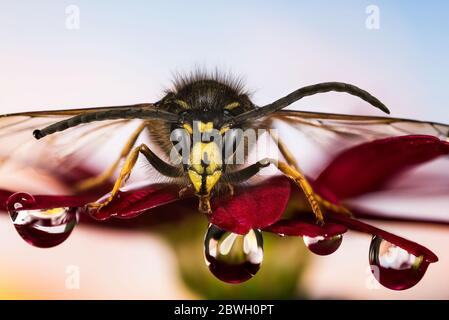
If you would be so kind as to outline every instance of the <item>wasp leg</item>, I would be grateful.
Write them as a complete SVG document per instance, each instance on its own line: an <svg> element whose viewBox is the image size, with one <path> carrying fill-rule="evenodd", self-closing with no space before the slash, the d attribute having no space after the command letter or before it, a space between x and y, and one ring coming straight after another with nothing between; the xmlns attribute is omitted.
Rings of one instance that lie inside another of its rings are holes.
<svg viewBox="0 0 449 320"><path fill-rule="evenodd" d="M274 141L277 145L282 155L289 165L295 168L297 172L301 175L303 180L308 184L310 188L312 188L298 166L297 161L286 145L273 130L269 130L269 132ZM324 199L317 194L313 192L314 197L319 203L323 207L331 210L335 212L341 213L351 217L352 213L349 210L342 206L336 205Z"/></svg>
<svg viewBox="0 0 449 320"><path fill-rule="evenodd" d="M234 195L234 186L230 183L225 183L222 185L223 193L224 194L229 197L233 197Z"/></svg>
<svg viewBox="0 0 449 320"><path fill-rule="evenodd" d="M292 166L299 171L299 167L298 166L297 161L294 156L287 147L285 143L280 139L277 133L272 130L268 130L269 133L271 137L276 144L279 150L284 158L290 166Z"/></svg>
<svg viewBox="0 0 449 320"><path fill-rule="evenodd" d="M190 192L193 190L193 186L190 182L189 184L181 188L178 193L179 198L181 198L185 196Z"/></svg>
<svg viewBox="0 0 449 320"><path fill-rule="evenodd" d="M144 122L136 128L126 143L121 151L119 158L109 167L99 175L82 181L75 185L74 189L79 192L84 191L95 188L102 185L108 181L114 174L118 167L122 159L128 156L136 142L138 138L148 124Z"/></svg>
<svg viewBox="0 0 449 320"><path fill-rule="evenodd" d="M141 143L141 145L133 149L129 154L126 159L118 177L114 185L110 195L104 202L100 203L91 203L86 206L92 208L100 209L108 204L115 198L119 191L123 183L127 181L137 161L139 154L142 153L153 167L160 173L165 176L170 177L178 177L182 176L182 169L175 167L161 159L154 153L149 149L147 145Z"/></svg>
<svg viewBox="0 0 449 320"><path fill-rule="evenodd" d="M322 207L341 213L347 214L351 213L345 208L334 204L322 198L322 197L315 193L312 187L302 172L286 163L272 159L266 158L252 165L237 171L228 173L223 177L228 181L241 182L246 180L258 173L261 169L270 165L270 164L274 165L286 176L295 182L296 185L302 189L307 199L318 222L323 224L324 220L321 208Z"/></svg>
<svg viewBox="0 0 449 320"><path fill-rule="evenodd" d="M319 223L323 223L324 220L322 211L320 205L319 201L320 197L315 193L312 187L305 177L303 173L291 166L283 162L276 162L270 161L270 163L274 163L281 172L289 178L293 180L303 191Z"/></svg>

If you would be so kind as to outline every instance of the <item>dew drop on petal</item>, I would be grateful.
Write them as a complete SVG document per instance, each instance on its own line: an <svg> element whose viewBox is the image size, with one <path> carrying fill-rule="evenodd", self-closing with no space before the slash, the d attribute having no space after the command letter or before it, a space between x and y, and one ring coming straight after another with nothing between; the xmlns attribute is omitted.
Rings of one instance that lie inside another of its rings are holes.
<svg viewBox="0 0 449 320"><path fill-rule="evenodd" d="M36 247L45 248L53 247L65 241L71 233L77 222L77 208L63 208L41 209L32 209L36 202L32 195L25 193L15 193L8 198L7 203L7 208L15 228L21 237L28 243Z"/></svg>
<svg viewBox="0 0 449 320"><path fill-rule="evenodd" d="M369 259L371 271L378 282L389 289L396 290L403 290L411 288L421 280L427 269L429 264L422 255L418 257L399 247L377 236L374 236L371 242L369 253Z"/></svg>
<svg viewBox="0 0 449 320"><path fill-rule="evenodd" d="M322 255L322 256L331 254L335 252L340 246L342 242L343 236L340 234L336 235L327 237L323 236L319 236L313 237L303 236L303 240L308 249L312 252L318 255Z"/></svg>
<svg viewBox="0 0 449 320"><path fill-rule="evenodd" d="M263 238L261 232L255 229L250 231L245 235L241 235L223 230L214 225L210 225L205 237L204 250L205 260L207 265L214 276L225 282L232 283L241 283L250 279L257 273L263 260Z"/></svg>

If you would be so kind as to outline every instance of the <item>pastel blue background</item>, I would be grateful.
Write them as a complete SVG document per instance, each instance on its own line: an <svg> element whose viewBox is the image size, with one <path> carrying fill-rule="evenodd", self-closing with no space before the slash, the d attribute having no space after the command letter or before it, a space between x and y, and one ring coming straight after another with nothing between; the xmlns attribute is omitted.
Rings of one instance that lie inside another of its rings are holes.
<svg viewBox="0 0 449 320"><path fill-rule="evenodd" d="M196 66L217 67L244 77L258 104L266 103L301 86L320 81L338 80L354 83L379 96L392 110L393 115L449 122L447 82L449 49L447 35L449 30L448 3L444 1L411 2L407 1L316 1L312 2L294 1L261 2L257 1L130 1L119 3L107 1L48 1L1 1L0 20L0 111L6 112L30 109L104 105L152 101L160 97L162 88L169 86L172 73L188 71ZM354 98L339 94L329 94L319 97L312 97L296 105L301 108L312 110L378 114ZM72 3L80 8L80 30L69 30L65 27L66 7ZM366 6L376 4L380 9L380 30L368 30L365 26Z"/></svg>

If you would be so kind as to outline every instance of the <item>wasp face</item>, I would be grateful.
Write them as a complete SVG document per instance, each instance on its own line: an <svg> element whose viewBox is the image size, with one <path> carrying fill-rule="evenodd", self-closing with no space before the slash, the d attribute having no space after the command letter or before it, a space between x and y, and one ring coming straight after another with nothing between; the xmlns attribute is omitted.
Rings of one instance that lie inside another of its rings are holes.
<svg viewBox="0 0 449 320"><path fill-rule="evenodd" d="M201 197L208 196L222 176L226 168L227 161L234 153L242 137L243 128L229 128L225 124L233 117L254 107L248 97L238 86L216 80L195 80L191 82L181 82L175 90L167 95L165 99L170 111L179 113L183 123L172 127L172 137L177 141L173 145L182 157L184 169L196 191L197 195Z"/></svg>
<svg viewBox="0 0 449 320"><path fill-rule="evenodd" d="M189 161L187 168L188 175L198 195L202 196L209 195L212 189L222 176L223 168L223 156L220 139L222 138L219 130L213 126L213 122L193 121L193 128L188 124L183 125L193 130L193 141L190 152Z"/></svg>

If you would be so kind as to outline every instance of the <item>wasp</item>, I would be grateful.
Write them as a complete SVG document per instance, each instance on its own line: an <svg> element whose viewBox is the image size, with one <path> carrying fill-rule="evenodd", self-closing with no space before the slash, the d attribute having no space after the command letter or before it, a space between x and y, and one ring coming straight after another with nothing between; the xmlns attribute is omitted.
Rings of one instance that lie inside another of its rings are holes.
<svg viewBox="0 0 449 320"><path fill-rule="evenodd" d="M37 139L34 145L47 141L54 143L52 137L83 130L75 139L80 140L86 137L94 136L94 132L113 132L115 128L134 120L139 124L129 136L116 160L103 172L76 185L74 189L86 191L106 183L119 171L113 187L106 201L91 203L87 206L99 210L114 199L131 174L140 155L160 174L178 181L184 186L181 190L192 189L199 201L199 212L211 213L210 199L218 189L223 188L232 192L233 186L246 181L260 172L263 167L273 166L293 181L304 193L318 221L323 221L322 208L333 205L317 195L284 141L277 135L272 136L284 160L265 158L252 163L234 164L227 159L235 157L235 149L245 141L241 132L247 129L273 128L275 120L280 120L310 134L314 138L327 133L344 139L369 140L393 135L426 134L448 139L449 125L437 123L387 117L350 115L284 110L288 106L305 97L320 93L341 92L355 96L388 115L390 110L378 99L366 91L354 85L340 82L326 82L303 87L271 103L261 106L256 106L240 81L215 73L195 72L187 76L179 76L172 86L158 102L120 106L16 113L0 116L0 139L9 139L16 135L23 135L26 140L20 147L29 145L30 140ZM163 152L160 157L147 143L135 144L144 131L154 145ZM3 162L14 156L12 151L2 157ZM173 153L183 161L174 161ZM27 151L27 158L36 153ZM198 133L201 139L193 139ZM45 157L44 162L50 161Z"/></svg>

